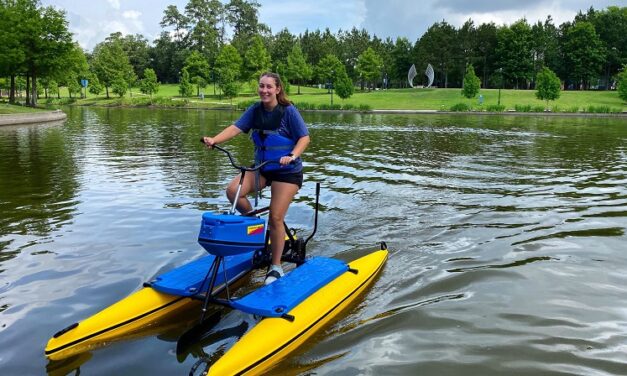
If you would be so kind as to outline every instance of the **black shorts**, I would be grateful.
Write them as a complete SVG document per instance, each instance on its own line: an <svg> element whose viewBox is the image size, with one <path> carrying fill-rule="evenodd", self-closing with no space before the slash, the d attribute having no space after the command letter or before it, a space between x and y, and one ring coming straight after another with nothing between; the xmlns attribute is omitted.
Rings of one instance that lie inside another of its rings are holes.
<svg viewBox="0 0 627 376"><path fill-rule="evenodd" d="M273 181L289 183L297 185L299 189L302 187L303 179L303 171L291 173L280 173L277 171L261 171L260 173L266 180L266 186L270 186Z"/></svg>

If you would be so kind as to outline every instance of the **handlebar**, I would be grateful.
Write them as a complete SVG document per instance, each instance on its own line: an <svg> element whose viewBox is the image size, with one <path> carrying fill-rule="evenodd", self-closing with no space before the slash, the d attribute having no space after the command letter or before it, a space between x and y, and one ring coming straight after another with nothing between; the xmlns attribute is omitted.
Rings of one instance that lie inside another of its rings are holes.
<svg viewBox="0 0 627 376"><path fill-rule="evenodd" d="M228 156L230 162L233 167L241 171L256 171L260 169L266 165L273 163L280 164L280 160L271 160L265 161L258 165L252 167L240 166L235 163L235 160L232 155L229 151L221 147L216 145L212 145L211 148L214 148L224 153ZM203 138L200 138L200 142L206 145Z"/></svg>

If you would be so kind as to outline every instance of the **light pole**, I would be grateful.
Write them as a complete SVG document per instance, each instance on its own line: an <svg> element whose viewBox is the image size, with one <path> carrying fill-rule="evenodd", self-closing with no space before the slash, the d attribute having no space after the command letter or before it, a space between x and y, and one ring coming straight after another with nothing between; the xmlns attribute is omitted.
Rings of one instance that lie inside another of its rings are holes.
<svg viewBox="0 0 627 376"><path fill-rule="evenodd" d="M215 76L215 72L212 68L211 72L211 76L213 83L213 92L214 98L216 95L216 83Z"/></svg>
<svg viewBox="0 0 627 376"><path fill-rule="evenodd" d="M330 88L331 98L330 96L331 102L331 106L333 106L333 78L335 73L333 69L331 72L330 83Z"/></svg>
<svg viewBox="0 0 627 376"><path fill-rule="evenodd" d="M498 100L497 105L500 106L501 98L501 91L503 84L503 68L499 68L498 71L500 74L501 83L500 84L498 94Z"/></svg>

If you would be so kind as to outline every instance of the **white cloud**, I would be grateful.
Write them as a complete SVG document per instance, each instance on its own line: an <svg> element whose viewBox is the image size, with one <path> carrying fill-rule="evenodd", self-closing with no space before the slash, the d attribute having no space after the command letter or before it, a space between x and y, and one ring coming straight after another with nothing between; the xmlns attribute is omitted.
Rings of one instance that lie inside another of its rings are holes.
<svg viewBox="0 0 627 376"><path fill-rule="evenodd" d="M127 19L139 19L142 14L141 12L134 10L127 10L122 13L122 16Z"/></svg>
<svg viewBox="0 0 627 376"><path fill-rule="evenodd" d="M382 38L405 36L412 42L421 37L428 28L435 23L444 20L455 27L459 27L470 18L474 21L475 25L492 22L498 25L509 25L522 18L526 18L530 24L545 20L550 14L556 27L564 22L573 20L579 10L585 11L591 6L598 10L604 9L608 6L617 3L611 0L575 0L571 1L557 0L528 0L524 2L516 0L476 0L472 1L460 0L424 0L420 3L410 0L388 0L383 2L378 0L363 0L366 14L362 27Z"/></svg>
<svg viewBox="0 0 627 376"><path fill-rule="evenodd" d="M115 9L119 10L120 8L120 1L118 0L107 0L107 1L110 5L112 7Z"/></svg>
<svg viewBox="0 0 627 376"><path fill-rule="evenodd" d="M348 30L354 27L365 29L381 38L406 36L412 42L421 37L432 24L445 20L458 28L470 17L476 25L493 21L496 25L510 24L525 16L530 24L545 20L550 13L556 25L572 20L580 9L585 11L592 5L596 9L605 9L608 5L624 3L625 0L530 0L524 2L517 0L424 0L420 2L413 0L258 0L261 5L259 19L276 33L285 28L295 35L301 34L305 31L323 30L328 27L335 34L339 29ZM78 1L74 0L42 0L43 5L51 5L67 10L70 30L83 48L91 49L113 32L119 31L125 34L142 34L151 42L162 32L159 23L167 6L173 3L182 12L189 0L135 0L131 1L107 0Z"/></svg>
<svg viewBox="0 0 627 376"><path fill-rule="evenodd" d="M362 1L358 1L354 0L350 1L324 0L313 1L289 0L280 2L267 0L261 0L260 21L270 26L274 34L287 27L292 34L298 35L306 30L312 31L317 29L322 30L328 27L333 32L350 29L354 26L359 26L365 18L365 11Z"/></svg>

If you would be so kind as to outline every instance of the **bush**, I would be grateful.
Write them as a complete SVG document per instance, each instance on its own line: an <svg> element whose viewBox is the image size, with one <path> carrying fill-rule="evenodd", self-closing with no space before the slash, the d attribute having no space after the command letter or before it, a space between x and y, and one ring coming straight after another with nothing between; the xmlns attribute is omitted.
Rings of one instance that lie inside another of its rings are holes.
<svg viewBox="0 0 627 376"><path fill-rule="evenodd" d="M156 97L154 98L153 99L153 105L160 106L172 106L172 99L168 97Z"/></svg>
<svg viewBox="0 0 627 376"><path fill-rule="evenodd" d="M537 105L533 107L533 112L543 112L545 111L545 107L541 105Z"/></svg>
<svg viewBox="0 0 627 376"><path fill-rule="evenodd" d="M627 65L624 65L622 71L618 75L618 85L617 90L620 98L627 102Z"/></svg>
<svg viewBox="0 0 627 376"><path fill-rule="evenodd" d="M469 64L466 68L466 72L463 79L462 95L469 99L474 98L479 92L481 85L480 79L476 76L473 65Z"/></svg>
<svg viewBox="0 0 627 376"><path fill-rule="evenodd" d="M518 112L531 112L532 106L530 105L517 105L519 104L515 105L515 111Z"/></svg>
<svg viewBox="0 0 627 376"><path fill-rule="evenodd" d="M464 103L458 103L450 107L450 111L457 112L463 112L470 111L471 109L471 108L468 104Z"/></svg>
<svg viewBox="0 0 627 376"><path fill-rule="evenodd" d="M545 100L547 107L550 100L555 100L560 97L561 85L561 81L554 72L547 67L543 67L537 74L536 79L536 97L541 100Z"/></svg>
<svg viewBox="0 0 627 376"><path fill-rule="evenodd" d="M564 112L569 113L575 113L579 112L579 107L577 106L572 106L564 110Z"/></svg>
<svg viewBox="0 0 627 376"><path fill-rule="evenodd" d="M610 111L610 107L608 106L598 106L590 105L592 106L588 106L584 111L590 113L609 113Z"/></svg>
<svg viewBox="0 0 627 376"><path fill-rule="evenodd" d="M370 105L365 104L361 104L357 106L360 111L371 111L371 109L372 109Z"/></svg>
<svg viewBox="0 0 627 376"><path fill-rule="evenodd" d="M176 107L184 107L188 105L189 104L189 100L187 99L184 99L180 100L172 101L173 106Z"/></svg>
<svg viewBox="0 0 627 376"><path fill-rule="evenodd" d="M505 111L505 105L491 104L486 106L486 110L489 112L501 112Z"/></svg>
<svg viewBox="0 0 627 376"><path fill-rule="evenodd" d="M313 104L305 102L300 102L294 105L299 109L306 110L310 110L315 109L315 106Z"/></svg>
<svg viewBox="0 0 627 376"><path fill-rule="evenodd" d="M132 97L134 98L129 98L127 101L128 105L135 106L147 106L151 105L152 101L149 97Z"/></svg>
<svg viewBox="0 0 627 376"><path fill-rule="evenodd" d="M345 110L349 111L354 109L356 107L352 104L347 103L342 105L342 109Z"/></svg>
<svg viewBox="0 0 627 376"><path fill-rule="evenodd" d="M246 100L248 101L244 101L237 103L236 108L240 110L245 110L249 108L251 106L258 102L257 100Z"/></svg>

